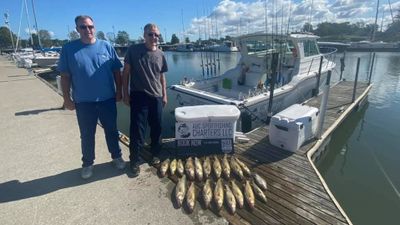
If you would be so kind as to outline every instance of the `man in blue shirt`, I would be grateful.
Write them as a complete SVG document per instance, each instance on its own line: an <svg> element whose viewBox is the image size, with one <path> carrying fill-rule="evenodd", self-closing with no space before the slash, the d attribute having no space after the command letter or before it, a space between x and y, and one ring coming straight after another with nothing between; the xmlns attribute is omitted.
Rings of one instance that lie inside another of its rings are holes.
<svg viewBox="0 0 400 225"><path fill-rule="evenodd" d="M121 150L119 146L118 133L116 122L117 115L116 102L121 100L121 74L120 70L122 66L114 49L108 42L95 39L95 29L93 20L90 16L80 15L75 18L76 29L80 35L80 39L72 41L64 45L62 49L58 65L58 69L61 74L61 81L65 108L71 110L76 110L77 118L81 136L82 160L83 161L81 174L82 178L86 179L92 176L95 156L95 136L97 121L100 120L105 132L105 136L108 148L111 155L113 164L119 169L125 168L125 163L121 156ZM72 99L69 93L72 88Z"/></svg>

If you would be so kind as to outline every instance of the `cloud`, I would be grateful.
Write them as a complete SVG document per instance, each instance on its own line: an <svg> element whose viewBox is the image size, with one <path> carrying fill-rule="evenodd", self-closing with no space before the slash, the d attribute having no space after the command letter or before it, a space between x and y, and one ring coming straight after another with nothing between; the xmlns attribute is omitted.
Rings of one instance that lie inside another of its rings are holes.
<svg viewBox="0 0 400 225"><path fill-rule="evenodd" d="M222 0L206 15L194 18L184 34L196 39L200 36L202 39L210 37L215 38L224 37L225 35L236 36L247 33L269 30L267 32L280 32L282 27L285 31L289 23L290 31L300 30L306 22L310 21L313 27L322 22L348 22L353 23L358 22L373 23L375 17L376 1L366 0L303 0L299 1L295 0L258 0L251 2L245 2L230 0ZM396 8L400 8L400 1L392 4L393 13L397 13ZM388 4L383 4L379 7L385 11L386 16L389 11ZM384 24L391 22L385 17Z"/></svg>

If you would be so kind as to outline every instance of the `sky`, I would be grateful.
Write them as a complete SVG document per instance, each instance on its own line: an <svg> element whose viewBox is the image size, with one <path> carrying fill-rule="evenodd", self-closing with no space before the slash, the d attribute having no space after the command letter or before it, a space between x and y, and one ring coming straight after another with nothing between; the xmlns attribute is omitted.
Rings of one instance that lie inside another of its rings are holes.
<svg viewBox="0 0 400 225"><path fill-rule="evenodd" d="M37 28L49 31L53 38L62 39L68 39L68 32L75 30L74 18L78 15L90 15L94 20L96 31L102 31L107 35L111 37L119 31L126 31L131 39L137 39L143 35L143 26L150 22L157 24L163 36L169 41L172 34L176 34L181 40L187 37L191 40L226 37L226 35L235 36L260 31L274 32L299 31L305 22L309 22L316 28L317 23L326 22L374 23L378 0L219 0L116 0L112 1L102 0L0 0L0 10L2 14L8 13L8 20L12 31L16 34L20 33L21 38L26 39L29 35L29 24L33 33L36 29L33 11L36 12ZM400 0L380 0L377 23L384 30L392 20L389 4L391 4L393 16L398 14L400 7ZM4 15L0 25L5 26ZM26 3L28 13L27 17L24 2Z"/></svg>

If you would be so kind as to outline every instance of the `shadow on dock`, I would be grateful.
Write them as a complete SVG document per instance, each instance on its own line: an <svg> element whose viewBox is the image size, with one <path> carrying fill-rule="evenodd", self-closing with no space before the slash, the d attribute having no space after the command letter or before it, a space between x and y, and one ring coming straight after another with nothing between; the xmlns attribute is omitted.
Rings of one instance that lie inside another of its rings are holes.
<svg viewBox="0 0 400 225"><path fill-rule="evenodd" d="M23 182L22 183L18 180L13 180L0 184L0 203L16 201L33 197L41 196L52 192L67 188L83 185L101 180L103 180L122 175L122 174L126 174L126 170L118 170L111 165L108 161L107 163L98 164L94 165L94 175L90 179L86 180L82 179L80 175L81 168L71 170L64 172L51 176L40 178L34 180Z"/></svg>
<svg viewBox="0 0 400 225"><path fill-rule="evenodd" d="M15 113L15 116L19 116L36 115L44 112L51 111L64 110L64 107L62 106L60 107L51 108L45 109L40 109L30 110L18 112Z"/></svg>

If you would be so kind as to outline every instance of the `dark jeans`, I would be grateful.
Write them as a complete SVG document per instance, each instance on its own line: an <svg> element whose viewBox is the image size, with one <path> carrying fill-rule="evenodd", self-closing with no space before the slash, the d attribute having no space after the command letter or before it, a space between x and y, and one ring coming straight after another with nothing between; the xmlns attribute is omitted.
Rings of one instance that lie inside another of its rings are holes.
<svg viewBox="0 0 400 225"><path fill-rule="evenodd" d="M143 92L131 92L130 97L130 140L131 140L129 148L130 150L130 158L131 162L137 162L139 159L139 152L142 151L144 144L147 126L148 123L150 126L151 150L153 156L157 156L161 149L161 134L162 112L163 106L161 97L154 97L150 96Z"/></svg>
<svg viewBox="0 0 400 225"><path fill-rule="evenodd" d="M95 155L95 135L97 123L99 119L104 129L106 141L108 148L108 150L111 154L112 159L121 157L121 150L119 146L118 132L117 127L116 121L117 115L116 103L114 98L105 101L97 102L91 102L75 103L76 109L77 118L81 136L81 142L83 167L89 166L94 163Z"/></svg>

